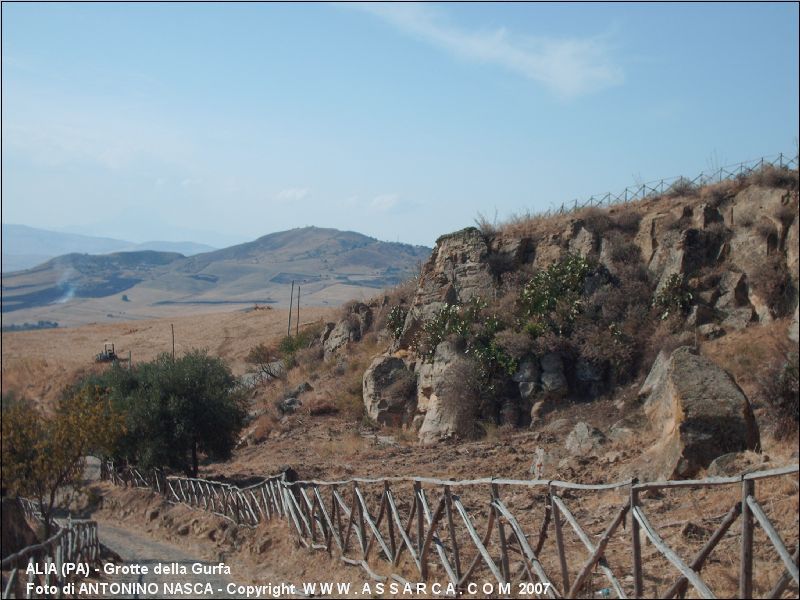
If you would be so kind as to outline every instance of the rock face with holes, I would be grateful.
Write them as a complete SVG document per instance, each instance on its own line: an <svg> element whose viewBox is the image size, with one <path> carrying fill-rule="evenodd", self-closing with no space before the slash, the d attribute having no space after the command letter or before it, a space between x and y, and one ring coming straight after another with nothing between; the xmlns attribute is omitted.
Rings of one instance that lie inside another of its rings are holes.
<svg viewBox="0 0 800 600"><path fill-rule="evenodd" d="M457 384L464 380L470 367L468 362L460 348L446 340L437 346L432 362L421 361L417 367L418 384L417 399L418 414L416 418L419 427L418 436L421 443L428 444L454 436L469 437L474 433L474 413L465 405L475 399L467 397L468 393L462 395Z"/></svg>
<svg viewBox="0 0 800 600"><path fill-rule="evenodd" d="M363 397L367 414L372 420L381 425L400 426L410 424L416 408L416 391L415 378L413 372L409 370L405 362L398 357L381 355L374 359L364 374L363 379Z"/></svg>
<svg viewBox="0 0 800 600"><path fill-rule="evenodd" d="M703 344L737 331L784 318L788 337L797 340L798 256L798 186L785 172L774 188L745 181L718 184L698 191L689 188L609 210L595 208L516 222L501 230L468 228L440 237L428 261L424 265L400 334L387 350L415 371L416 383L413 425L425 442L463 433L464 428L441 402L445 381L463 360L495 360L491 370L479 364L482 374L492 373L491 393L482 393L479 416L496 424L541 427L549 411L568 401L588 401L610 393L636 375L619 366L640 360L643 342L640 337L654 321L649 314L655 308L670 327L678 327L681 343ZM520 311L520 293L535 274L569 255L582 255L595 265L584 279L579 308L560 306L544 317L554 323L564 318L563 310L576 310L580 317L595 313L604 327L592 335L592 324L580 319L582 336L570 328L540 332ZM671 473L687 474L706 462L701 423L708 421L740 423L727 415L742 395L728 377L712 369L713 377L705 393L710 399L713 386L720 385L723 412L714 417L712 405L694 398L702 386L689 375L694 387L685 390L677 379L669 395L675 430L669 449L655 458L673 462ZM365 379L365 407L378 421L395 422L410 403L385 388L396 384L391 377L377 376L389 362L384 357ZM445 305L465 304L477 296L490 305L475 317L467 311L471 323L457 322L458 331L440 332L454 323L440 321L426 330ZM360 335L361 325L352 318L330 326L324 334L326 357ZM615 354L603 346L620 341L635 346L636 352ZM690 367L696 359L682 356L670 362L669 372ZM443 339L429 363L417 351ZM635 294L637 306L625 306L617 292ZM750 434L726 436L736 445ZM664 399L648 403L651 408L670 404ZM486 333L499 322L500 332ZM487 334L495 346L484 346ZM497 360L497 348L508 353ZM741 417L748 427L753 417Z"/></svg>
<svg viewBox="0 0 800 600"><path fill-rule="evenodd" d="M489 248L483 235L476 228L472 227L439 238L429 260L424 265L420 275L418 288L414 300L406 318L404 328L399 340L399 347L409 347L422 324L434 316L445 304L453 304L465 302L476 296L484 295L493 288L493 277L490 271L489 260Z"/></svg>
<svg viewBox="0 0 800 600"><path fill-rule="evenodd" d="M640 392L656 443L644 454L640 475L649 478L689 478L723 454L755 449L760 443L759 433L749 401L741 389L728 374L708 359L698 355L689 347L681 347L669 354L662 351L656 360Z"/></svg>

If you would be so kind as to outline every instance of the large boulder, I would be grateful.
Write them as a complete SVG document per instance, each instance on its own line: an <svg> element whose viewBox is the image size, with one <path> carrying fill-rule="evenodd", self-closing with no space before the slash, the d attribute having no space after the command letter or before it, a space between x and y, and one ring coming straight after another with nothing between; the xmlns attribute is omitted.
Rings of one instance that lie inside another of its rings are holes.
<svg viewBox="0 0 800 600"><path fill-rule="evenodd" d="M596 453L598 447L606 442L606 436L600 431L594 427L584 422L578 422L567 437L565 444L566 449L571 455L582 456Z"/></svg>
<svg viewBox="0 0 800 600"><path fill-rule="evenodd" d="M471 437L475 432L475 422L478 405L477 389L470 383L474 376L474 364L452 343L446 340L437 346L432 362L422 362L418 367L417 408L421 422L418 434L419 440L422 444L430 444L442 439L453 437Z"/></svg>
<svg viewBox="0 0 800 600"><path fill-rule="evenodd" d="M414 373L408 368L403 360L397 357L381 355L375 358L363 375L363 399L366 411L369 417L377 423L382 425L399 426L410 423L416 407L416 389Z"/></svg>
<svg viewBox="0 0 800 600"><path fill-rule="evenodd" d="M689 347L679 347L668 356L665 352L659 354L640 392L650 427L656 437L656 443L644 453L640 475L649 478L689 478L723 454L757 448L760 442L758 430L749 401L741 389L728 374L707 358L698 355Z"/></svg>
<svg viewBox="0 0 800 600"><path fill-rule="evenodd" d="M329 323L323 334L323 347L326 359L350 342L359 341L371 326L373 317L371 308L365 304L358 302L348 307L346 315L331 328Z"/></svg>

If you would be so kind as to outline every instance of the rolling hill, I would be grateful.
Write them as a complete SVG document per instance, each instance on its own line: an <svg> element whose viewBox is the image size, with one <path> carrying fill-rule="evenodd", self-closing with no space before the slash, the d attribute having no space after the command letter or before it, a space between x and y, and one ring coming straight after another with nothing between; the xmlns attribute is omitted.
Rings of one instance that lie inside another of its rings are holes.
<svg viewBox="0 0 800 600"><path fill-rule="evenodd" d="M203 252L214 251L214 247L193 242L153 241L138 243L111 238L52 231L16 224L2 224L2 255L4 272L9 272L32 268L58 256L71 253L90 254L103 254L117 252L133 252L147 250L162 252L175 252L188 256Z"/></svg>
<svg viewBox="0 0 800 600"><path fill-rule="evenodd" d="M188 257L172 252L138 251L103 255L69 254L52 259L32 269L4 274L2 282L4 323L12 323L45 319L71 325L115 319L149 318L205 309L266 304L287 305L293 280L301 286L302 304L320 306L337 304L353 298L373 295L378 290L394 285L418 272L419 263L428 257L430 248L380 241L358 233L313 227L268 234L254 241Z"/></svg>

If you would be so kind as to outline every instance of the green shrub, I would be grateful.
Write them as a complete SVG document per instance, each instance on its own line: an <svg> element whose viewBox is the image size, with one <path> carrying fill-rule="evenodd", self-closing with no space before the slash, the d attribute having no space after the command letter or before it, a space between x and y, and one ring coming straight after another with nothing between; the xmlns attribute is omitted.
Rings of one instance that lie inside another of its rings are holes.
<svg viewBox="0 0 800 600"><path fill-rule="evenodd" d="M536 273L522 289L519 302L522 317L525 321L523 328L535 338L549 330L554 330L561 335L566 334L569 325L580 311L585 278L591 271L593 266L586 257L575 254L569 254L562 260Z"/></svg>
<svg viewBox="0 0 800 600"><path fill-rule="evenodd" d="M408 312L408 310L405 306L397 305L392 307L388 314L387 323L387 328L394 339L399 339L402 334Z"/></svg>
<svg viewBox="0 0 800 600"><path fill-rule="evenodd" d="M678 273L670 275L661 291L656 294L651 305L659 311L661 321L667 319L672 315L685 312L691 304L693 297L692 293L685 284L684 277Z"/></svg>
<svg viewBox="0 0 800 600"><path fill-rule="evenodd" d="M475 297L463 305L446 304L424 325L417 349L425 361L432 362L434 358L436 347L449 336L457 336L465 341L464 353L474 359L478 377L484 389L491 393L494 389L495 380L499 377L513 374L517 367L517 361L506 352L496 339L496 335L503 329L504 325L495 314L487 313L487 302L480 298Z"/></svg>
<svg viewBox="0 0 800 600"><path fill-rule="evenodd" d="M424 324L422 334L417 349L428 362L432 362L434 357L436 347L447 337L453 335L463 338L468 337L472 332L473 325L477 323L481 312L487 307L487 303L481 298L475 297L465 304L451 304L447 303L428 321Z"/></svg>

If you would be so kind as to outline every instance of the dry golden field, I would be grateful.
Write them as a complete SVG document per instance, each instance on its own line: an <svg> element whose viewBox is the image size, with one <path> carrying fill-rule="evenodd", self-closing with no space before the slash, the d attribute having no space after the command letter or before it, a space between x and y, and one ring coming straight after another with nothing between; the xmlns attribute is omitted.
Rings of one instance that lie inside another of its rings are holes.
<svg viewBox="0 0 800 600"><path fill-rule="evenodd" d="M253 346L285 335L287 323L287 310L271 309L250 310L246 311L208 313L149 320L128 321L110 324L95 324L78 327L2 333L2 394L13 391L37 402L48 404L79 374L91 369L105 368L94 363L94 356L102 350L105 341L114 342L118 356L125 358L130 354L134 362L151 360L160 352L171 352L171 323L174 327L176 355L195 348L206 349L212 354L226 360L236 375L244 374L247 366L243 358ZM332 318L337 310L326 308L303 308L301 312L301 324Z"/></svg>

